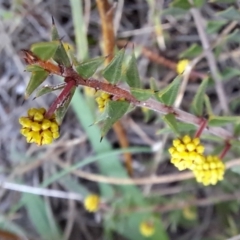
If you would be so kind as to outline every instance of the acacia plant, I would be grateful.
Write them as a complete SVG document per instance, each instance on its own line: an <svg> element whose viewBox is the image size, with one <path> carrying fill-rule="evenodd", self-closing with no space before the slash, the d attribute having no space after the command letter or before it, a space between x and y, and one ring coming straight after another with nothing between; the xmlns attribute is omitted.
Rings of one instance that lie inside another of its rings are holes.
<svg viewBox="0 0 240 240"><path fill-rule="evenodd" d="M183 170L187 169L192 170L197 181L205 185L214 184L223 179L225 170L225 166L222 159L233 144L238 144L237 131L232 134L221 126L227 123L237 123L240 117L232 116L216 116L212 113L210 101L204 93L209 83L209 78L203 79L193 100L191 106L191 113L185 112L173 106L177 96L181 83L182 78L192 70L189 61L183 60L178 63L176 68L178 75L168 86L163 89L157 89L152 81L151 88L147 89L142 88L137 67L137 62L133 50L127 68L123 68L123 64L125 52L125 47L118 51L111 61L101 72L102 76L107 82L92 77L97 70L101 67L106 57L98 57L82 62L78 62L68 44L62 42L53 20L50 42L39 42L32 45L30 50L23 50L24 58L27 64L26 70L31 72L31 77L26 89L25 96L26 100L36 90L35 98L39 97L56 90L62 90L47 110L42 108L38 109L33 108L29 109L27 117L20 117L20 123L22 126L21 132L26 138L28 143L35 143L39 145L48 144L59 137L59 128L66 113L69 105L77 87L83 86L95 89L97 93L96 99L99 110L99 115L95 122L90 124L101 124L101 140L107 133L114 123L120 119L123 115L131 111L136 107L148 108L161 114L164 122L169 126L169 130L175 133L176 137L173 141L173 146L168 149L171 156L171 161L179 170ZM218 136L224 142L224 146L220 155L207 155L203 145L200 140L203 131L208 131L210 134ZM63 77L63 83L55 86L46 85L42 87L39 86L46 80L49 75L57 75ZM126 88L119 85L119 81L127 83L128 87ZM197 130L194 134L191 130L193 125L197 126Z"/></svg>

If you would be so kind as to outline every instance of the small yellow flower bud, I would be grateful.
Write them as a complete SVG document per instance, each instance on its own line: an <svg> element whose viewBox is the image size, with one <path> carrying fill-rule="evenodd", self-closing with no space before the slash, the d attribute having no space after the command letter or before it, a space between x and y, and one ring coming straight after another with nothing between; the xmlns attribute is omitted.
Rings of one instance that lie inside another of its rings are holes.
<svg viewBox="0 0 240 240"><path fill-rule="evenodd" d="M30 128L32 124L32 121L27 117L20 117L19 120L19 122L23 127Z"/></svg>
<svg viewBox="0 0 240 240"><path fill-rule="evenodd" d="M46 111L44 108L36 109L37 108L32 108L28 110L28 117L23 117L19 118L19 123L22 125L22 129L20 131L21 134L26 137L26 141L29 143L35 143L38 145L49 144L53 142L53 139L57 139L59 136L59 127L55 120L55 119L54 115L53 118L49 119L44 118L44 115Z"/></svg>
<svg viewBox="0 0 240 240"><path fill-rule="evenodd" d="M140 232L143 236L148 237L152 236L154 234L155 230L154 224L152 222L148 222L145 221L141 222L140 227Z"/></svg>
<svg viewBox="0 0 240 240"><path fill-rule="evenodd" d="M42 122L42 130L45 130L51 127L52 122L50 120L46 119L45 118Z"/></svg>
<svg viewBox="0 0 240 240"><path fill-rule="evenodd" d="M86 210L90 212L94 212L98 211L100 202L100 199L98 195L94 194L91 194L87 196L84 200L84 206Z"/></svg>
<svg viewBox="0 0 240 240"><path fill-rule="evenodd" d="M35 122L33 122L31 127L32 131L40 131L41 129L41 125L39 123Z"/></svg>
<svg viewBox="0 0 240 240"><path fill-rule="evenodd" d="M36 112L34 115L33 120L35 121L39 121L39 122L43 120L44 118L43 114L40 112Z"/></svg>
<svg viewBox="0 0 240 240"><path fill-rule="evenodd" d="M176 70L179 75L183 74L186 69L189 65L189 60L185 59L181 60L177 63L177 65Z"/></svg>
<svg viewBox="0 0 240 240"><path fill-rule="evenodd" d="M186 135L182 138L183 143L187 144L191 142L191 140L190 136Z"/></svg>

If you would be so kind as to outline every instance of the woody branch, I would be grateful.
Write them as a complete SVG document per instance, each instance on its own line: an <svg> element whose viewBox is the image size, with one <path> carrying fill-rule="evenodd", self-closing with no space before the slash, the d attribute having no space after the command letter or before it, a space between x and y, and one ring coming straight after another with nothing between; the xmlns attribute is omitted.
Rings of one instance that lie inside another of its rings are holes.
<svg viewBox="0 0 240 240"><path fill-rule="evenodd" d="M106 92L118 98L123 98L131 103L136 106L148 108L155 111L165 115L170 113L174 114L177 119L183 122L189 123L198 126L202 123L203 119L202 117L198 117L194 115L179 109L171 106L167 106L155 100L151 99L144 101L140 101L135 98L128 90L118 86L108 83L103 82L99 80L93 78L85 79L79 75L72 67L68 67L56 65L49 61L43 61L34 55L31 51L27 50L23 50L25 55L24 60L29 64L33 64L37 65L41 67L45 70L51 73L64 77L66 83L70 79L75 81L75 86L86 86L92 88L96 90L101 90ZM226 141L228 141L232 139L236 139L236 137L226 130L220 127L213 127L205 126L204 130L209 132L215 135L220 137Z"/></svg>

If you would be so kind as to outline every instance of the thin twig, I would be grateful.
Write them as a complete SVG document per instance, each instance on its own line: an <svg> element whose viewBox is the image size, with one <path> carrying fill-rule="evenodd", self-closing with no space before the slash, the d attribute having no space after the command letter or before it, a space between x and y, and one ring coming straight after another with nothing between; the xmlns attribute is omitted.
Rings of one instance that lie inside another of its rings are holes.
<svg viewBox="0 0 240 240"><path fill-rule="evenodd" d="M113 16L113 8L114 7L109 4L108 0L97 0L97 5L101 20L102 24L103 46L103 55L108 56L105 60L105 64L107 65L112 59L114 55L115 39L114 27ZM129 142L127 137L126 132L122 125L120 121L117 121L113 126L114 131L116 134L122 148L126 148L129 146ZM132 176L133 171L132 164L132 158L131 154L126 152L125 154L124 152L124 157L127 170L129 175Z"/></svg>
<svg viewBox="0 0 240 240"><path fill-rule="evenodd" d="M229 113L229 110L227 102L226 95L223 88L221 76L218 69L214 55L212 51L203 25L203 18L199 10L195 8L192 8L191 11L193 17L198 31L199 36L201 40L202 44L209 67L216 86L216 91L220 102L224 112L227 114Z"/></svg>
<svg viewBox="0 0 240 240"><path fill-rule="evenodd" d="M84 197L79 194L74 193L70 192L66 192L57 190L51 190L43 188L27 186L28 185L24 185L8 182L3 182L5 181L1 182L0 183L0 187L6 189L20 192L24 192L38 195L52 197L58 198L69 199L80 201L84 200L83 199L83 198Z"/></svg>
<svg viewBox="0 0 240 240"><path fill-rule="evenodd" d="M158 212L163 213L167 212L186 208L194 206L202 207L210 205L213 205L222 202L230 201L238 199L240 199L240 193L238 192L239 193L229 194L224 194L207 198L198 199L194 199L189 201L183 200L178 200L177 202L166 204L154 206L150 206L145 208L138 208L140 207L125 209L121 209L121 214L125 213L142 212Z"/></svg>
<svg viewBox="0 0 240 240"><path fill-rule="evenodd" d="M167 106L155 100L151 99L144 101L140 101L135 98L129 91L123 88L104 82L102 82L93 78L85 79L80 76L72 67L61 67L56 65L49 61L45 62L39 59L33 55L31 51L25 50L24 49L25 59L28 64L35 64L41 67L47 71L51 72L54 74L65 77L65 79L74 79L76 85L80 85L104 91L114 96L119 98L123 98L131 103L136 106L141 107L145 107L165 115L171 113L175 115L175 117L181 121L192 124L197 126L201 123L203 119L181 110L173 107ZM222 138L223 140L227 141L233 139L240 139L234 136L228 131L222 128L218 127L208 127L208 126L204 129L211 133Z"/></svg>
<svg viewBox="0 0 240 240"><path fill-rule="evenodd" d="M118 185L138 185L159 184L163 184L168 183L177 182L193 178L194 177L193 173L188 171L180 173L176 173L159 176L154 176L139 178L122 178L110 177L97 174L90 173L80 170L75 170L71 171L68 172L71 172L77 176L91 181L104 183ZM240 164L240 159L236 159L226 163L226 168L228 169L235 166L239 166ZM56 160L55 163L64 169L70 167L70 165L65 163L61 161Z"/></svg>

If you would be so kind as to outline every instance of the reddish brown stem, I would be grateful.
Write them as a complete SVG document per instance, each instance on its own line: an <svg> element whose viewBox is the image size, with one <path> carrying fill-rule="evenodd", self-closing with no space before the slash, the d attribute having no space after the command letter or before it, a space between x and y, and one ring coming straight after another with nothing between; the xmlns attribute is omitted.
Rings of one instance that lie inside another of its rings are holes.
<svg viewBox="0 0 240 240"><path fill-rule="evenodd" d="M227 142L226 140L225 145L225 146L222 152L219 156L220 159L223 159L226 154L230 149L231 147L231 145L228 140Z"/></svg>
<svg viewBox="0 0 240 240"><path fill-rule="evenodd" d="M70 80L69 79L66 81L67 83L66 85L62 91L52 104L49 108L45 115L46 118L51 118L57 108L62 105L62 104L66 99L69 96L70 92L75 85L76 87L76 83L74 79Z"/></svg>
<svg viewBox="0 0 240 240"><path fill-rule="evenodd" d="M64 77L68 79L73 79L73 85L80 85L90 87L95 89L104 91L110 94L119 98L123 98L125 99L134 105L140 107L145 107L158 112L162 114L174 113L177 119L184 122L192 124L197 126L201 125L202 119L198 117L174 107L168 108L163 104L155 100L151 99L144 101L139 101L127 90L112 84L106 83L96 79L91 78L87 79L82 78L72 67L56 67L54 74ZM222 138L226 140L235 139L239 139L226 130L222 128L218 127L207 127L207 129L205 125L205 130L207 130L213 134ZM53 66L47 61L43 65L41 60L37 59L33 59L29 64L35 64L41 67L47 71L51 72L51 68L49 68ZM32 54L29 50L27 54ZM201 132L204 128L203 126Z"/></svg>
<svg viewBox="0 0 240 240"><path fill-rule="evenodd" d="M202 118L200 123L199 128L195 134L195 138L199 138L206 127L208 123L208 121L204 118Z"/></svg>

